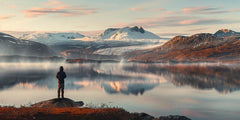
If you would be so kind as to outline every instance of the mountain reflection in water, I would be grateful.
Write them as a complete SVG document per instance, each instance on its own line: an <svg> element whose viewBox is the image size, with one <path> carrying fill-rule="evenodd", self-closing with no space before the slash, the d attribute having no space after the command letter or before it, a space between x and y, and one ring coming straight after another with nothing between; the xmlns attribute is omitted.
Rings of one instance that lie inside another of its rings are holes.
<svg viewBox="0 0 240 120"><path fill-rule="evenodd" d="M165 79L169 81L176 86L182 86L187 85L197 89L214 89L221 93L231 93L231 92L239 90L240 86L240 68L239 66L221 65L134 65L132 66L127 66L123 68L127 71L132 71L140 73L150 73L164 76Z"/></svg>
<svg viewBox="0 0 240 120"><path fill-rule="evenodd" d="M176 86L190 86L197 89L215 89L221 93L228 93L239 90L240 86L240 66L220 65L203 65L199 64L193 65L173 65L151 64L118 64L114 63L94 64L91 63L87 64L64 64L65 70L67 74L67 78L65 81L65 89L80 89L84 87L95 88L99 88L103 89L106 93L113 94L117 94L119 93L127 95L131 94L136 95L141 95L145 92L153 89L161 84L170 82ZM0 89L7 89L12 87L15 85L19 85L22 87L34 89L44 88L45 89L57 89L57 79L54 77L60 65L52 63L45 67L41 67L43 63L39 63L39 65L35 65L27 66L21 65L18 67L6 67L9 66L15 66L11 64L0 65L2 72L0 72Z"/></svg>

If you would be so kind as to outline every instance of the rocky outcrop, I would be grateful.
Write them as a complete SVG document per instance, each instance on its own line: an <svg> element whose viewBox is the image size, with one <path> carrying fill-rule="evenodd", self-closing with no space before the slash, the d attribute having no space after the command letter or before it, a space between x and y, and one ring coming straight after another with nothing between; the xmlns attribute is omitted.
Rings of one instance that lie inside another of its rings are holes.
<svg viewBox="0 0 240 120"><path fill-rule="evenodd" d="M145 113L132 113L133 117L134 115L133 119L135 119L138 120L136 119L141 120L153 120L154 118L154 117Z"/></svg>
<svg viewBox="0 0 240 120"><path fill-rule="evenodd" d="M136 26L129 29L136 32L144 33L145 31L142 27L138 27Z"/></svg>
<svg viewBox="0 0 240 120"><path fill-rule="evenodd" d="M192 120L184 116L172 115L168 115L170 116L163 116L153 119L154 120Z"/></svg>
<svg viewBox="0 0 240 120"><path fill-rule="evenodd" d="M175 115L163 116L162 116L155 118L152 116L145 113L132 113L133 117L134 120L192 120L184 116Z"/></svg>
<svg viewBox="0 0 240 120"><path fill-rule="evenodd" d="M48 100L37 103L32 105L32 107L23 107L19 108L11 107L0 107L0 119L9 120L33 120L31 119L40 120L46 119L57 120L71 120L69 119L78 120L190 120L189 118L182 116L171 116L173 115L155 118L152 116L145 113L130 113L124 110L125 109L115 108L104 108L98 109L86 108L76 108L83 105L83 101L75 102L68 98L64 98L60 99L56 98L54 99Z"/></svg>
<svg viewBox="0 0 240 120"><path fill-rule="evenodd" d="M53 99L52 99L40 102L32 105L32 107L36 107L47 108L57 108L72 107L77 107L82 106L85 104L81 101L76 102L68 98L55 98Z"/></svg>
<svg viewBox="0 0 240 120"><path fill-rule="evenodd" d="M238 32L233 31L228 29L220 29L222 30L218 30L214 35L216 37L222 37L235 36L240 36L240 33Z"/></svg>

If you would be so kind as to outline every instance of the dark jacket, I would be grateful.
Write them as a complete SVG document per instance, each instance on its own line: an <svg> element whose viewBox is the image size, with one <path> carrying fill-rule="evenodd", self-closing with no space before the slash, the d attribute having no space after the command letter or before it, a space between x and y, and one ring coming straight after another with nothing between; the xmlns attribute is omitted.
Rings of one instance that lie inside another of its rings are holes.
<svg viewBox="0 0 240 120"><path fill-rule="evenodd" d="M64 71L59 71L56 76L58 79L59 84L60 83L64 83L64 79L66 78L66 75Z"/></svg>

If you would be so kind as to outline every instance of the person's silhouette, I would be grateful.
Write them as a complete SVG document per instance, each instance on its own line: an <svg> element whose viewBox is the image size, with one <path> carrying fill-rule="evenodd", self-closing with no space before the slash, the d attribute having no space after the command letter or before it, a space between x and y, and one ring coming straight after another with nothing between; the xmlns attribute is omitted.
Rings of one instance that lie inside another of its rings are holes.
<svg viewBox="0 0 240 120"><path fill-rule="evenodd" d="M63 66L60 66L59 71L56 76L58 79L58 98L60 98L60 89L62 93L61 95L63 99L64 97L64 80L66 77L66 75L64 71L63 70Z"/></svg>

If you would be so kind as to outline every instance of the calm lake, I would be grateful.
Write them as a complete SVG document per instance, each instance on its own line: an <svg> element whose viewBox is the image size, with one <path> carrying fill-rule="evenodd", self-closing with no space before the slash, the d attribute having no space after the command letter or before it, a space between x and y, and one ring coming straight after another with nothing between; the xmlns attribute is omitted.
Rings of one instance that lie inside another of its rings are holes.
<svg viewBox="0 0 240 120"><path fill-rule="evenodd" d="M17 107L23 105L27 105L45 100L51 99L57 97L57 79L55 77L60 65L64 66L67 77L65 81L65 96L76 101L82 101L89 106L102 107L100 106L119 107L131 112L144 112L156 117L164 115L184 115L194 120L240 120L240 65L222 64L208 64L204 63L198 64L178 64L174 65L164 64L151 64L129 63L90 63L78 64L56 63L0 63L0 105L2 106L13 105Z"/></svg>

